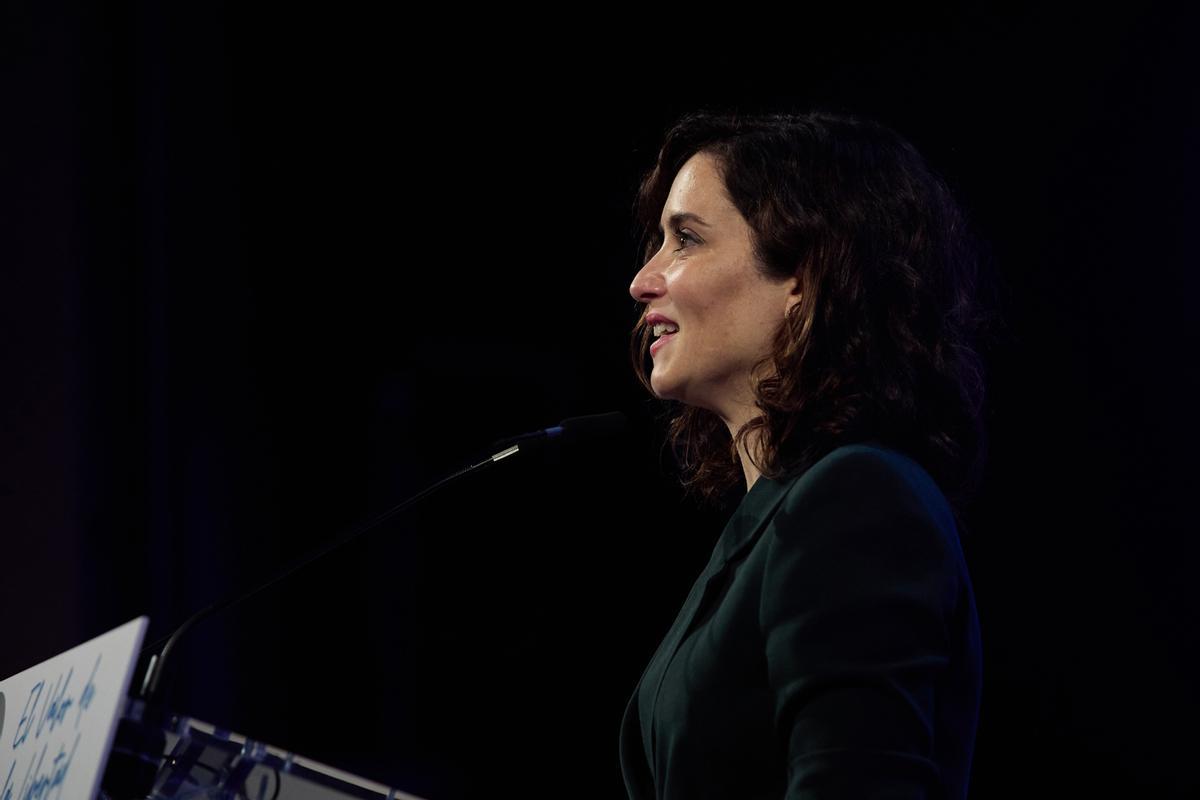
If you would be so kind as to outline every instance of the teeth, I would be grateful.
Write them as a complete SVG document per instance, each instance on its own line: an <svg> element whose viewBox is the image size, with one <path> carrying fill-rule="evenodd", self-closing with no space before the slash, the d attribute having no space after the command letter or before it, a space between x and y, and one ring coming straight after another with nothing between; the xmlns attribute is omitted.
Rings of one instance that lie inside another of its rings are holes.
<svg viewBox="0 0 1200 800"><path fill-rule="evenodd" d="M671 323L657 323L652 328L654 336L660 336L666 333L673 333L678 331L678 326Z"/></svg>

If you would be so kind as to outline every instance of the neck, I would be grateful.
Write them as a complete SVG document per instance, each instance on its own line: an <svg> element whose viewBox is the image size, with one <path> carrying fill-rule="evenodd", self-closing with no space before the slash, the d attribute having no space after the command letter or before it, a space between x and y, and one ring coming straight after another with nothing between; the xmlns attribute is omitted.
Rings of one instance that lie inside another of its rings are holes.
<svg viewBox="0 0 1200 800"><path fill-rule="evenodd" d="M749 492L752 488L755 482L761 477L761 473L751 464L744 460L743 463L743 467L746 478L747 492Z"/></svg>
<svg viewBox="0 0 1200 800"><path fill-rule="evenodd" d="M761 438L759 434L755 433L742 442L739 447L739 459L745 476L747 493L751 489L761 474L750 456L752 451L758 456ZM736 437L737 433L752 419L756 417L758 412L757 407L742 407L739 413L723 418L730 431L731 437Z"/></svg>

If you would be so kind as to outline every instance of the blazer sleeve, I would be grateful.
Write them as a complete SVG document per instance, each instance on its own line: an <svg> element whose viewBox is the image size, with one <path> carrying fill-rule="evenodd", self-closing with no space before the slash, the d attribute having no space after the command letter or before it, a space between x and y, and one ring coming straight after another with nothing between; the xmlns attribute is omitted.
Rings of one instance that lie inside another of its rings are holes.
<svg viewBox="0 0 1200 800"><path fill-rule="evenodd" d="M929 492L884 455L862 452L823 461L794 486L773 520L763 575L760 614L778 743L786 749L788 800L827 800L831 798L923 798L940 796L942 779L934 752L935 686L951 655L949 628L958 591L960 555L956 531L940 492L931 500Z"/></svg>

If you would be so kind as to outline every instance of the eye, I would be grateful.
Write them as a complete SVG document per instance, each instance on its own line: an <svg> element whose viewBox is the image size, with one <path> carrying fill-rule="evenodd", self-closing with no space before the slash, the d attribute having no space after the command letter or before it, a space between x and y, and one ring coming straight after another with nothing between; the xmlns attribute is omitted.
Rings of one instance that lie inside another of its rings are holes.
<svg viewBox="0 0 1200 800"><path fill-rule="evenodd" d="M675 252L682 250L689 246L688 243L697 244L700 242L686 229L680 229L674 234L674 238L680 242L681 246L675 249Z"/></svg>

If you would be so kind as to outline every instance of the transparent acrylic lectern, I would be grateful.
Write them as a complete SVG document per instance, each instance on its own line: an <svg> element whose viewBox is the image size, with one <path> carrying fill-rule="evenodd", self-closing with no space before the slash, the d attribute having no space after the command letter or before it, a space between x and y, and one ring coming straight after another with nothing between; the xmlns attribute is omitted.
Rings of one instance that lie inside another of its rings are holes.
<svg viewBox="0 0 1200 800"><path fill-rule="evenodd" d="M190 718L165 713L136 698L128 697L97 800L422 800L416 797Z"/></svg>

